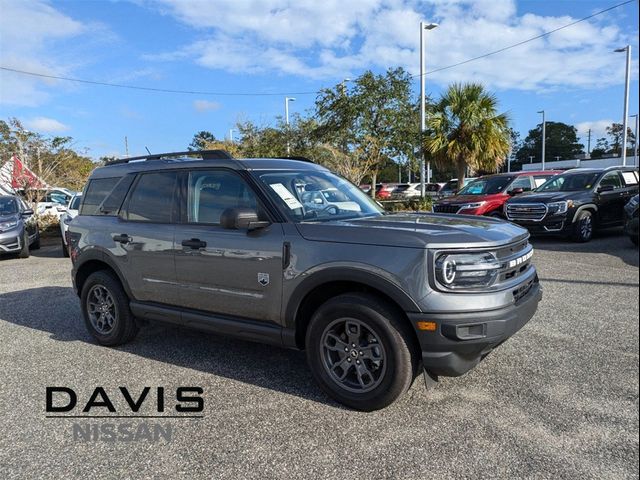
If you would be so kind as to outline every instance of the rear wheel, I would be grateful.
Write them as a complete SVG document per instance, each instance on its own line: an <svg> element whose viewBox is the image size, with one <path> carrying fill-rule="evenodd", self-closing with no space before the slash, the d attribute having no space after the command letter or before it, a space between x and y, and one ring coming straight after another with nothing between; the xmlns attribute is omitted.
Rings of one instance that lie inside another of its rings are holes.
<svg viewBox="0 0 640 480"><path fill-rule="evenodd" d="M353 293L341 295L327 301L314 314L306 334L307 358L315 379L325 392L339 402L358 410L369 411L385 408L408 390L418 369L419 357L412 332L407 322L396 309L368 294Z"/></svg>
<svg viewBox="0 0 640 480"><path fill-rule="evenodd" d="M132 340L138 332L138 328L129 306L129 300L119 280L111 273L105 270L101 270L93 273L88 277L83 286L81 296L82 310L86 326L90 334L102 345L113 346L124 344Z"/></svg>
<svg viewBox="0 0 640 480"><path fill-rule="evenodd" d="M583 243L588 242L591 240L593 234L594 228L593 216L591 212L587 210L582 210L578 215L574 223L572 237L574 241Z"/></svg>

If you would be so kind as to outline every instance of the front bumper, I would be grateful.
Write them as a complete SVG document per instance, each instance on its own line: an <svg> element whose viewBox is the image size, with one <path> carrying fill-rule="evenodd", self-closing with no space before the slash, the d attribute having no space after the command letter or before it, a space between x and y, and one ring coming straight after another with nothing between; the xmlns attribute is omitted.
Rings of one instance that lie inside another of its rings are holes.
<svg viewBox="0 0 640 480"><path fill-rule="evenodd" d="M533 235L564 235L570 233L573 227L572 220L574 217L574 212L570 211L570 212L562 214L547 215L541 221L533 221L517 220L507 219L510 221L528 230Z"/></svg>
<svg viewBox="0 0 640 480"><path fill-rule="evenodd" d="M414 326L419 322L434 322L438 325L435 331L416 330L421 348L424 368L429 374L439 376L460 376L474 367L494 349L522 328L533 316L542 297L542 289L536 278L527 294L512 305L496 310L459 313L408 313L409 318Z"/></svg>
<svg viewBox="0 0 640 480"><path fill-rule="evenodd" d="M18 252L22 249L24 236L24 229L21 227L16 227L6 231L0 233L0 254L7 253L13 253Z"/></svg>

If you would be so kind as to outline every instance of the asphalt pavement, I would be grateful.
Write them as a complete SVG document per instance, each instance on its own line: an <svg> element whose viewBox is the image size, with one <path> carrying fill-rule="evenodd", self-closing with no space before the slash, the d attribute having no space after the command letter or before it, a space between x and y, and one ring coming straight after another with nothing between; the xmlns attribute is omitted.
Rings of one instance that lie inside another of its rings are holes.
<svg viewBox="0 0 640 480"><path fill-rule="evenodd" d="M69 259L61 257L58 244L43 247L28 259L0 258L0 478L289 478L329 478L352 479L389 478L638 478L638 317L638 250L622 235L606 234L584 245L555 240L534 240L536 262L545 294L535 319L464 377L444 379L430 392L417 380L407 395L386 410L370 413L349 411L327 398L313 382L302 353L159 325L144 329L132 344L114 349L95 345L82 324L78 300L71 288ZM45 389L49 386L67 386L77 392L79 405L85 404L96 387L103 387L120 412L128 413L118 387L124 386L136 395L146 386L151 387L150 403L144 403L139 413L154 414L156 387L165 387L166 413L172 413L178 386L202 386L204 402L203 418L141 419L132 423L170 427L171 439L123 441L73 439L73 425L121 424L129 419L100 420L45 418Z"/></svg>

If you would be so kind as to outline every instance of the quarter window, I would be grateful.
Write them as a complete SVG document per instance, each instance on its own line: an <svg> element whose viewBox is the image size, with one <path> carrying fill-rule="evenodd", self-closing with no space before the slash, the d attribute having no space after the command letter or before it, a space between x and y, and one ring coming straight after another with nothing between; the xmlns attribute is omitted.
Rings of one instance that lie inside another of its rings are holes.
<svg viewBox="0 0 640 480"><path fill-rule="evenodd" d="M210 170L208 171L191 171L189 177L187 215L189 223L219 224L221 215L227 208L245 208L258 210L258 203L254 193L244 180L234 173L220 170ZM258 211L259 217L263 216Z"/></svg>
<svg viewBox="0 0 640 480"><path fill-rule="evenodd" d="M88 184L85 191L79 213L81 215L98 215L98 208L100 205L120 179L120 177L113 177L111 178L92 179Z"/></svg>
<svg viewBox="0 0 640 480"><path fill-rule="evenodd" d="M531 189L531 181L529 176L521 176L515 179L509 188L509 192L513 190L518 188L522 188L524 192L525 191L530 191Z"/></svg>
<svg viewBox="0 0 640 480"><path fill-rule="evenodd" d="M135 185L129 200L126 214L126 218L130 220L159 223L169 223L173 220L175 189L177 178L177 172L158 172L154 173L143 174Z"/></svg>

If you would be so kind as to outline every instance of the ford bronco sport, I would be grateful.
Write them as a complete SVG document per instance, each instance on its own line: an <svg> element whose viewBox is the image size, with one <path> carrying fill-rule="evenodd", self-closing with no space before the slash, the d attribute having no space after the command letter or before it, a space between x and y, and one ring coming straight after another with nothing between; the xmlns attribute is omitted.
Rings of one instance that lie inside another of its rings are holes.
<svg viewBox="0 0 640 480"><path fill-rule="evenodd" d="M316 381L331 397L353 408L369 411L387 406L404 393L422 371L429 386L440 376L462 376L534 316L541 293L526 229L497 219L457 215L388 214L354 185L310 161L286 159L234 159L221 150L147 156L114 161L93 171L85 188L78 216L69 224L69 238L73 280L88 330L101 345L117 345L133 340L140 326L149 321L168 322L241 338L304 350ZM340 201L316 202L314 192L340 191Z"/></svg>

